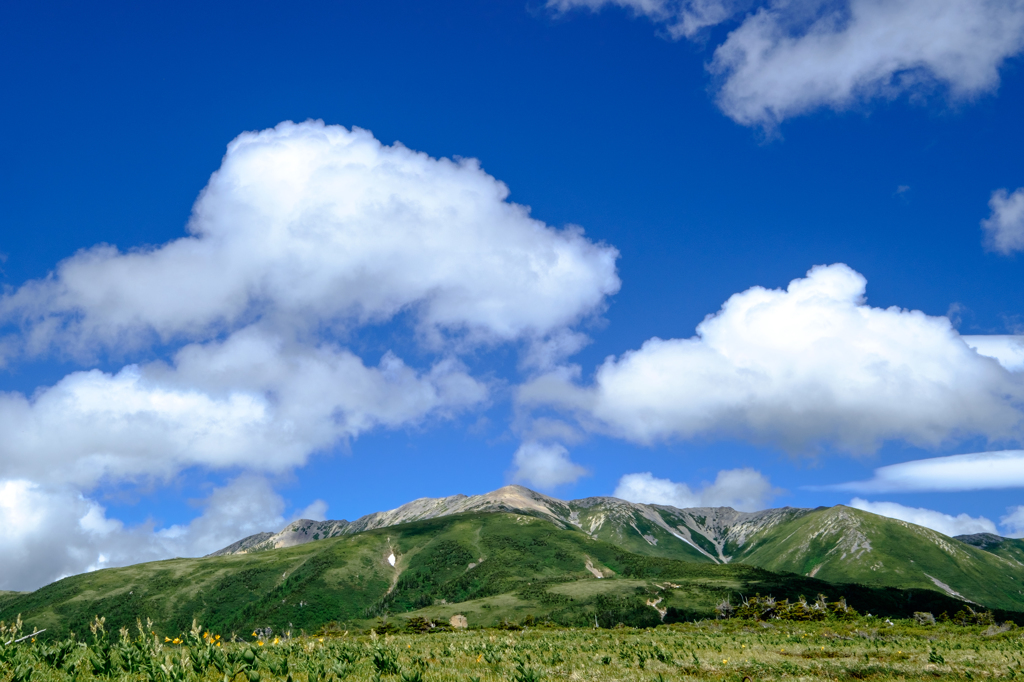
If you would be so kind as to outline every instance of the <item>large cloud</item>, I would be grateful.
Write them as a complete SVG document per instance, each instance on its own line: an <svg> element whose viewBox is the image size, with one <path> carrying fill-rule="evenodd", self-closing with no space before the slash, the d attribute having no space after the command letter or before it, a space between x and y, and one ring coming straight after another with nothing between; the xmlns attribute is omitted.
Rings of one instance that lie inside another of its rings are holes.
<svg viewBox="0 0 1024 682"><path fill-rule="evenodd" d="M916 460L876 468L872 479L810 488L821 490L842 490L864 493L909 492L944 492L1015 488L1024 488L1024 450L984 452Z"/></svg>
<svg viewBox="0 0 1024 682"><path fill-rule="evenodd" d="M713 483L706 483L699 489L693 490L687 484L654 477L650 472L627 474L621 478L612 496L634 502L667 505L679 508L706 507L730 507L742 511L755 511L764 509L779 490L772 487L769 480L762 473L750 468L719 471Z"/></svg>
<svg viewBox="0 0 1024 682"><path fill-rule="evenodd" d="M0 479L0 553L4 558L4 569L0 576L0 589L31 590L57 579L85 571L177 556L205 555L252 533L283 527L285 503L262 478L243 476L213 491L203 503L203 512L188 524L156 529L151 522L130 528L115 519L108 518L103 507L69 488L44 486L22 479ZM319 501L293 516L322 516L326 506Z"/></svg>
<svg viewBox="0 0 1024 682"><path fill-rule="evenodd" d="M78 371L32 395L0 394L0 476L91 486L104 477L116 480L172 475L183 467L235 467L277 471L304 464L309 454L378 426L397 428L482 403L488 387L471 377L456 357L469 344L526 341L525 363L542 367L578 349L586 339L570 325L601 310L606 296L618 289L615 249L586 240L579 229L555 230L529 217L527 208L507 201L508 187L482 171L476 161L435 159L400 145L384 146L368 132L310 121L238 136L194 206L188 236L157 247L122 252L108 245L87 249L62 262L49 277L26 284L0 297L0 323L21 328L0 344L16 355L55 353L86 359L105 351L121 357L156 343L185 344L168 363L132 364L115 373ZM390 351L373 367L337 342L357 334L361 325L413 322L426 367L412 369Z"/></svg>
<svg viewBox="0 0 1024 682"><path fill-rule="evenodd" d="M389 353L374 367L366 367L358 357L335 346L303 347L246 328L222 342L187 346L177 353L175 365L130 366L113 375L94 370L74 373L29 398L17 393L0 394L0 476L79 485L87 489L103 479L120 480L170 476L190 466L281 471L304 464L310 454L378 426L396 428L433 416L441 417L486 399L487 388L465 373L457 362L443 359L426 372L417 372Z"/></svg>
<svg viewBox="0 0 1024 682"><path fill-rule="evenodd" d="M507 201L508 187L482 171L477 161L436 159L397 144L385 147L366 131L309 121L241 135L230 144L223 162L195 204L187 236L158 247L122 252L108 245L87 249L61 263L52 276L26 284L0 301L0 320L22 324L26 349L37 354L53 348L87 358L97 347L122 349L156 340L201 339L260 319L278 329L307 331L385 321L402 312L411 313L423 338L436 345L450 336L470 342L547 338L602 307L605 296L618 290L615 249L588 241L578 229L555 230L530 217L527 208Z"/></svg>
<svg viewBox="0 0 1024 682"><path fill-rule="evenodd" d="M578 369L564 369L543 375L519 389L519 403L526 408L549 406L572 413L585 428L643 443L711 435L741 438L802 451L824 442L846 451L873 451L881 442L895 438L920 446L933 446L958 437L979 434L991 439L1018 438L1021 432L1024 378L968 347L945 317L930 317L918 311L873 308L864 303L865 279L846 265L819 266L781 291L755 287L731 297L718 312L703 320L692 339L649 339L640 349L607 359L598 369L591 386L578 385Z"/></svg>
<svg viewBox="0 0 1024 682"><path fill-rule="evenodd" d="M122 251L106 244L86 249L61 262L49 276L5 292L0 300L0 364L57 356L89 363L100 357L146 360L112 372L84 369L31 393L0 392L0 483L3 503L0 544L10 585L24 585L99 566L209 551L246 534L281 524L281 504L264 481L242 477L230 490L249 492L255 508L248 521L240 492L230 514L220 509L234 493L215 492L208 515L181 529L126 528L88 499L98 484L168 480L184 469L281 472L303 465L311 455L375 428L396 428L449 417L488 400L488 384L471 376L459 357L482 344L512 343L521 346L523 365L545 368L579 349L587 340L573 325L602 311L607 295L617 292L616 249L587 240L579 228L554 229L530 217L528 208L507 201L509 189L470 160L435 159L397 144L385 147L366 131L306 122L238 136L195 204L186 236L160 246ZM357 345L372 334L372 348L396 334L418 363L411 367L390 350L365 361L344 344Z"/></svg>
<svg viewBox="0 0 1024 682"><path fill-rule="evenodd" d="M548 0L548 6L563 11L580 6L595 10L606 5L624 6L665 25L674 37L691 36L704 27L727 21L752 8L717 48L708 69L720 78L717 100L723 111L740 124L772 127L784 119L823 107L844 109L874 98L891 98L906 92L928 92L938 84L956 98L969 98L995 89L999 82L998 70L1006 59L1024 50L1024 1L1011 0L769 0L762 2L735 0Z"/></svg>
<svg viewBox="0 0 1024 682"><path fill-rule="evenodd" d="M981 222L985 235L985 243L988 248L1004 255L1008 255L1016 251L1024 251L1024 188L1019 188L1009 195L1005 189L996 190L992 195L989 202L991 216Z"/></svg>
<svg viewBox="0 0 1024 682"><path fill-rule="evenodd" d="M954 516L930 509L910 507L892 502L872 502L855 497L850 503L852 507L883 516L900 520L926 527L952 537L958 535L980 533L996 533L996 525L986 517L972 517L964 513Z"/></svg>

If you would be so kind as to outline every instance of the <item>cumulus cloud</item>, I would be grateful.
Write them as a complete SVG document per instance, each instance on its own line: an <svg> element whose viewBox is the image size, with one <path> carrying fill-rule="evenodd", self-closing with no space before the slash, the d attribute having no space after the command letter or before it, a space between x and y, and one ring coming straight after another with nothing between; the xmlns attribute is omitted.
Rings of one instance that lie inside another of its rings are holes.
<svg viewBox="0 0 1024 682"><path fill-rule="evenodd" d="M0 471L6 528L0 551L12 560L11 586L96 567L179 554L203 553L280 522L282 504L263 480L243 478L209 498L208 513L184 528L125 527L87 497L98 484L169 480L183 469L281 473L303 465L313 455L375 428L397 428L447 418L488 401L488 384L471 376L459 357L483 344L516 344L524 366L535 372L555 365L590 341L574 325L602 312L607 296L619 290L615 248L588 240L580 227L553 228L531 217L528 208L508 201L509 189L472 159L435 159L400 145L383 145L367 131L310 121L239 135L193 206L187 235L162 245L126 250L103 244L74 253L47 276L0 294L0 365L55 356L94 365L98 359L146 358L116 371L80 370L32 393L0 392ZM367 361L342 344L356 344L364 331L379 339L394 331L414 344L418 367L409 366L391 350ZM550 452L523 456L524 470L532 480L554 485L580 475L578 467ZM325 506L314 502L303 514L323 517Z"/></svg>
<svg viewBox="0 0 1024 682"><path fill-rule="evenodd" d="M1008 255L1016 251L1024 251L1024 188L1019 188L1009 195L1005 189L995 190L990 198L989 205L992 214L981 223L985 236L986 248L1004 255Z"/></svg>
<svg viewBox="0 0 1024 682"><path fill-rule="evenodd" d="M442 360L427 372L414 371L390 353L375 367L367 367L349 351L328 345L313 348L291 345L248 328L222 342L187 346L178 352L174 367L160 363L127 367L113 375L94 370L74 373L29 397L16 393L0 394L0 476L90 487L103 480L128 480L169 477L189 466L280 471L303 465L310 454L378 426L398 427L435 415L443 416L484 400L487 388L468 375L455 360Z"/></svg>
<svg viewBox="0 0 1024 682"><path fill-rule="evenodd" d="M931 529L948 536L979 533L996 533L996 526L992 521L984 517L972 517L964 513L954 516L924 508L914 508L891 502L872 502L859 498L855 498L849 503L851 507L883 516L904 521Z"/></svg>
<svg viewBox="0 0 1024 682"><path fill-rule="evenodd" d="M309 121L241 135L230 144L221 166L197 200L188 227L190 235L155 248L122 251L106 244L87 249L62 262L48 278L30 282L0 298L0 320L21 325L23 350L34 354L57 350L86 358L98 348L122 349L155 341L197 340L246 326L257 319L279 331L343 328L389 320L399 313L410 313L423 340L435 345L452 340L473 343L526 339L543 340L601 309L606 296L619 290L615 248L587 241L579 227L556 230L530 217L526 207L507 201L509 188L482 170L476 160L435 159L400 145L384 146L367 131Z"/></svg>
<svg viewBox="0 0 1024 682"><path fill-rule="evenodd" d="M687 484L654 477L650 472L627 474L621 478L612 496L633 502L674 506L678 508L707 507L730 507L742 511L756 511L766 508L768 504L780 491L772 487L769 480L759 472L750 468L719 471L713 483L706 483L698 490L691 489Z"/></svg>
<svg viewBox="0 0 1024 682"><path fill-rule="evenodd" d="M156 529L152 522L129 528L118 520L109 518L101 505L66 487L48 487L23 479L0 479L0 552L4 557L4 570L0 576L0 590L31 590L65 576L98 569L178 556L205 555L255 532L280 529L286 522L283 501L263 478L243 476L213 491L203 502L203 513L187 524ZM326 504L318 500L298 515L326 512Z"/></svg>
<svg viewBox="0 0 1024 682"><path fill-rule="evenodd" d="M590 385L581 385L579 367L562 368L539 377L520 388L517 399L523 408L552 407L574 415L584 428L641 443L709 435L733 437L801 452L825 442L848 452L870 452L886 440L902 440L918 446L936 446L951 439L975 434L994 439L1020 437L1024 378L970 348L944 317L930 317L919 311L873 308L865 303L865 278L845 265L817 266L782 291L755 287L735 295L697 327L697 335L689 339L649 339L641 348L604 361Z"/></svg>
<svg viewBox="0 0 1024 682"><path fill-rule="evenodd" d="M1018 335L969 335L961 337L968 346L975 350L981 355L995 359L1008 370L1016 372L1024 371L1024 336Z"/></svg>
<svg viewBox="0 0 1024 682"><path fill-rule="evenodd" d="M904 492L946 492L1013 488L1024 487L1024 451L1020 450L984 452L915 460L877 468L872 479L809 488L820 490L842 490L865 493Z"/></svg>
<svg viewBox="0 0 1024 682"><path fill-rule="evenodd" d="M564 446L557 444L543 444L531 441L523 443L516 451L513 461L514 470L512 474L512 482L523 483L545 489L549 489L565 484L572 483L590 473L587 469L571 461L568 451Z"/></svg>
<svg viewBox="0 0 1024 682"><path fill-rule="evenodd" d="M579 6L595 10L608 5L623 6L666 26L672 37L691 37L705 27L736 19L739 23L717 47L708 68L720 80L716 100L724 113L740 124L771 128L785 119L824 107L841 110L876 98L892 98L904 93L925 93L939 85L956 98L970 98L993 90L1000 84L998 71L1005 60L1024 50L1024 1L1011 0L832 0L744 2L740 0L548 0L548 6L561 12Z"/></svg>

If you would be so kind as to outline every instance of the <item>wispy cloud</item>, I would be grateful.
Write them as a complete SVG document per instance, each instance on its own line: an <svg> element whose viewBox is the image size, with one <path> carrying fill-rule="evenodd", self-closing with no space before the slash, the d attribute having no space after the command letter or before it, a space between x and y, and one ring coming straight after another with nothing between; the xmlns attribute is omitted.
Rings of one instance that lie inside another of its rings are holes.
<svg viewBox="0 0 1024 682"><path fill-rule="evenodd" d="M998 533L995 524L985 517L972 517L963 513L955 516L924 508L911 507L892 502L872 502L859 498L855 498L848 504L852 507L890 518L896 519L935 530L947 536L980 533Z"/></svg>
<svg viewBox="0 0 1024 682"><path fill-rule="evenodd" d="M909 461L877 468L872 479L821 486L807 486L811 490L832 490L865 493L914 492L947 492L1024 487L1024 450L1008 450L1004 451L974 453Z"/></svg>

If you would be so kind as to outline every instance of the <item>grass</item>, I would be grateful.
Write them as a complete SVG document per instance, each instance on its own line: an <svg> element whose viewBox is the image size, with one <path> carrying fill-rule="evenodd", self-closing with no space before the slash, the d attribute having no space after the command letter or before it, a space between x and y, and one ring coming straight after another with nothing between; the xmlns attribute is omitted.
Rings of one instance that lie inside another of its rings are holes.
<svg viewBox="0 0 1024 682"><path fill-rule="evenodd" d="M274 680L297 682L382 682L526 682L587 680L592 682L703 680L856 680L1013 679L1024 673L1023 631L1014 627L963 627L947 624L920 626L911 621L888 622L878 618L861 618L850 621L802 623L731 620L665 625L650 629L528 627L518 631L475 629L381 637L352 631L333 636L308 636L280 639L275 635L240 643L227 643L227 632L220 639L196 628L169 641L147 634L87 634L88 645L34 642L0 648L0 679L16 682L66 682L91 679L124 682L266 682Z"/></svg>

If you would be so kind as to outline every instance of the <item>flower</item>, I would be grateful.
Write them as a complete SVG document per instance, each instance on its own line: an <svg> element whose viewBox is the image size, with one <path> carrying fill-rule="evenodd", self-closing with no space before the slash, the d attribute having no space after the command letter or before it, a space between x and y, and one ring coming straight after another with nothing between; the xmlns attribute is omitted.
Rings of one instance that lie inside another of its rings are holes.
<svg viewBox="0 0 1024 682"><path fill-rule="evenodd" d="M163 641L167 642L170 642L171 640L170 638L165 636L165 640Z"/></svg>
<svg viewBox="0 0 1024 682"><path fill-rule="evenodd" d="M727 665L728 661L727 659L723 659L722 663Z"/></svg>
<svg viewBox="0 0 1024 682"><path fill-rule="evenodd" d="M263 646L264 644L262 640L258 642L258 646Z"/></svg>

